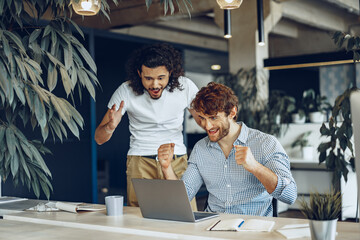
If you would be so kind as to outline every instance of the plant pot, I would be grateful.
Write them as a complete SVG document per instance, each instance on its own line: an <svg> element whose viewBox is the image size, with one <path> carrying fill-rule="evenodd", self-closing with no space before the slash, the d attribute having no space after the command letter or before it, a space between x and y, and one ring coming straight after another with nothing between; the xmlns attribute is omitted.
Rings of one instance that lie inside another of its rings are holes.
<svg viewBox="0 0 360 240"><path fill-rule="evenodd" d="M335 220L310 220L309 225L310 225L311 239L314 240L335 240L336 234L336 228L338 219L333 219Z"/></svg>
<svg viewBox="0 0 360 240"><path fill-rule="evenodd" d="M305 116L302 117L302 119L298 113L295 113L291 115L292 117L292 119L293 123L297 123L302 124L300 123L305 123L306 118L305 117Z"/></svg>
<svg viewBox="0 0 360 240"><path fill-rule="evenodd" d="M315 123L320 123L324 122L325 116L322 112L312 112L308 114L310 115L309 116L310 122Z"/></svg>
<svg viewBox="0 0 360 240"><path fill-rule="evenodd" d="M275 123L278 125L280 125L281 121L281 117L278 113L275 118Z"/></svg>
<svg viewBox="0 0 360 240"><path fill-rule="evenodd" d="M303 147L302 148L302 158L306 160L313 160L314 156L313 157L314 147L312 146L305 146Z"/></svg>

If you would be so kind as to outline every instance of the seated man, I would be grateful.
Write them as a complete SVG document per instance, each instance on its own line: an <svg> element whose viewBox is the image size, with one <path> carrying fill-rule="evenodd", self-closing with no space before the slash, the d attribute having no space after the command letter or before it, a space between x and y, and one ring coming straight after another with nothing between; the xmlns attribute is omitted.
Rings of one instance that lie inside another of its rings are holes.
<svg viewBox="0 0 360 240"><path fill-rule="evenodd" d="M182 178L185 184L189 199L193 198L204 182L209 193L207 211L262 216L272 216L273 212L272 202L273 198L292 205L297 198L297 189L296 184L291 174L289 159L283 148L276 138L272 136L248 127L242 122L236 123L238 99L231 89L221 84L212 82L200 90L192 102L192 106L200 118L202 128L206 130L208 136L202 139L195 144L188 163L188 167ZM158 152L158 158L166 179L177 179L171 166L170 162L173 157L174 143L160 145Z"/></svg>

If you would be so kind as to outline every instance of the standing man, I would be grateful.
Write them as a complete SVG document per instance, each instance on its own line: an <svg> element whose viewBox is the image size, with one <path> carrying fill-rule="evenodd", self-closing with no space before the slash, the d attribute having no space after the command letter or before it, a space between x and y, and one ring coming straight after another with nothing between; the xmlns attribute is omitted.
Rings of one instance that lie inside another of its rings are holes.
<svg viewBox="0 0 360 240"><path fill-rule="evenodd" d="M182 131L185 109L189 109L190 113L195 113L189 107L198 90L195 84L189 79L184 77L181 54L168 44L159 44L148 46L134 52L126 67L128 79L113 94L108 104L109 108L95 132L95 141L100 145L108 141L116 129L126 111L129 117L130 141L130 148L127 155L127 202L129 206L139 206L136 197L130 178L164 178L157 157L157 150L160 145L166 143L175 143L174 158L171 162L174 173L177 177L181 177L187 166L187 150L184 144ZM193 115L196 121L197 116Z"/></svg>
<svg viewBox="0 0 360 240"><path fill-rule="evenodd" d="M199 116L200 120L200 126L206 130L208 136L196 143L190 156L189 165L182 178L184 182L190 199L195 195L204 182L209 193L207 211L262 216L273 216L272 198L275 198L289 204L293 204L297 196L297 189L296 184L291 174L289 159L283 148L275 137L247 127L243 122L236 123L238 100L232 90L224 85L212 82L200 90L193 101L192 106ZM178 179L173 170L170 163L176 144L162 144L158 150L158 157L166 179Z"/></svg>

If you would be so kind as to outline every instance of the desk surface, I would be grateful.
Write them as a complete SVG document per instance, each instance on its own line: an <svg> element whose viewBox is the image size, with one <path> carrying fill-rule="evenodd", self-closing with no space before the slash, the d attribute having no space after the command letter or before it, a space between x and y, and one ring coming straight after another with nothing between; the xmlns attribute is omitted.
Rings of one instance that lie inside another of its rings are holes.
<svg viewBox="0 0 360 240"><path fill-rule="evenodd" d="M18 239L35 240L81 240L85 239L88 240L92 239L97 240L99 239L104 240L123 239L130 240L134 240L145 239L135 235L124 234L112 232L96 231L90 231L86 229L65 227L57 226L46 225L46 228L43 224L39 224L27 222L22 222L2 219L0 222L0 240ZM158 240L159 238L146 237L146 240Z"/></svg>
<svg viewBox="0 0 360 240"><path fill-rule="evenodd" d="M81 233L81 229L89 231L98 234L103 231L102 239L109 239L106 234L117 234L116 236L126 235L132 239L156 239L188 239L192 240L215 239L236 239L263 240L264 238L272 240L280 240L285 238L273 230L278 229L287 224L303 224L309 222L304 219L259 217L252 216L225 214L221 214L217 219L227 219L236 218L251 219L255 218L275 221L275 225L272 232L212 232L204 230L216 219L210 219L196 223L189 223L148 219L142 217L139 208L129 207L124 207L124 215L119 217L107 217L104 212L87 212L75 214L64 212L24 212L4 215L4 219L14 225L16 221L22 222L40 225L44 224L51 225L50 229L56 231L56 227L69 228L75 231L74 235ZM339 222L337 226L338 235L336 239L349 240L353 240L360 239L360 224L356 223L351 223Z"/></svg>

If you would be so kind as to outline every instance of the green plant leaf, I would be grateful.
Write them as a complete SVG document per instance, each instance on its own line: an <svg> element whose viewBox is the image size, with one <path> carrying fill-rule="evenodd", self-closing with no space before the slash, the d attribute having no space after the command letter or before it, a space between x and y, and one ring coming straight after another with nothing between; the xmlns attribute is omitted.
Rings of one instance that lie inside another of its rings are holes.
<svg viewBox="0 0 360 240"><path fill-rule="evenodd" d="M39 98L39 96L35 95L34 97L34 101L35 115L38 122L42 130L45 126L47 121L46 118L45 107L43 103Z"/></svg>
<svg viewBox="0 0 360 240"><path fill-rule="evenodd" d="M6 141L8 149L9 152L12 157L15 153L15 138L13 130L8 127L7 129L6 127Z"/></svg>
<svg viewBox="0 0 360 240"><path fill-rule="evenodd" d="M16 94L22 104L25 105L26 103L25 95L24 94L23 90L19 87L17 82L14 82L13 86Z"/></svg>
<svg viewBox="0 0 360 240"><path fill-rule="evenodd" d="M57 112L61 118L63 120L67 123L68 123L70 119L69 117L64 111L61 107L61 104L60 106L59 102L55 96L50 96L51 103L52 103L55 108Z"/></svg>
<svg viewBox="0 0 360 240"><path fill-rule="evenodd" d="M41 29L35 29L31 34L29 38L29 43L31 43L35 41L41 33Z"/></svg>
<svg viewBox="0 0 360 240"><path fill-rule="evenodd" d="M19 168L19 157L17 152L16 151L13 155L13 156L10 163L11 170L12 176L13 174L13 180L18 172Z"/></svg>
<svg viewBox="0 0 360 240"><path fill-rule="evenodd" d="M3 30L4 35L7 35L14 43L17 47L18 49L22 51L22 53L25 53L26 52L25 48L22 43L21 39L13 33L9 31L5 30Z"/></svg>

